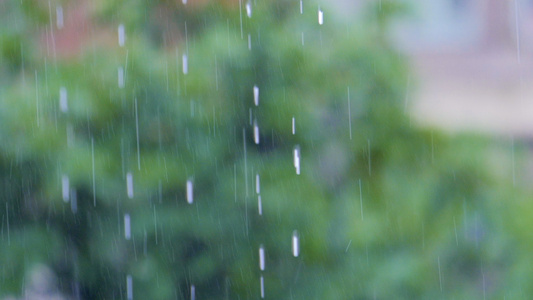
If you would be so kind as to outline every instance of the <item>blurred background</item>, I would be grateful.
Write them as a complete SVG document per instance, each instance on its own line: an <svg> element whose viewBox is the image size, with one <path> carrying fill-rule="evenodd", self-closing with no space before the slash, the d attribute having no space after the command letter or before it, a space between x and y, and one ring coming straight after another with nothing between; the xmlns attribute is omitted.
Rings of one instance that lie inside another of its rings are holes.
<svg viewBox="0 0 533 300"><path fill-rule="evenodd" d="M532 189L533 163L530 148L532 132L533 2L526 0L343 1L279 0L156 0L7 1L0 3L0 299L474 299L529 299L533 293Z"/></svg>
<svg viewBox="0 0 533 300"><path fill-rule="evenodd" d="M467 130L486 133L492 135L514 135L529 138L532 126L530 115L533 109L528 99L531 95L533 23L532 24L533 2L520 0L509 1L443 0L426 3L405 0L400 2L409 7L407 13L395 21L389 33L394 45L410 59L413 82L408 100L412 106L412 111L417 120L424 124L443 128L454 132ZM363 13L361 9L363 1L345 2L337 1L338 9L346 20L354 19L354 12Z"/></svg>

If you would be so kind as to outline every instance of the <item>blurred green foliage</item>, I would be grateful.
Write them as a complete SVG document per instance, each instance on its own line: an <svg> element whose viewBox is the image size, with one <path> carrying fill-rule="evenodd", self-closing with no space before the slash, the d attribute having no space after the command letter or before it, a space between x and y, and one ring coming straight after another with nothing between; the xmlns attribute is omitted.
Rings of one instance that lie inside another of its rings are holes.
<svg viewBox="0 0 533 300"><path fill-rule="evenodd" d="M260 299L260 276L264 276L266 299L476 299L532 295L528 212L533 209L522 190L512 185L511 159L503 160L498 151L487 151L487 143L474 137L451 139L436 131L416 129L403 111L407 83L406 61L390 47L383 35L389 15L401 10L394 2L383 1L383 11L371 8L380 18L369 18L353 28L337 21L327 10L324 25L317 24L317 5L304 1L304 14L299 13L299 1L252 1L252 18L238 1L191 2L183 6L179 1L8 1L0 4L0 183L2 192L2 230L0 240L0 295L22 295L27 274L36 263L47 264L58 276L58 287L63 294L84 299L126 298L126 275L132 275L134 299L188 299L193 284L198 299ZM299 231L301 256L292 258L291 233ZM68 176L71 189L70 202L62 201L62 176ZM68 93L68 112L62 112L59 105L59 89L65 87ZM296 175L292 157L295 146L301 149L301 175ZM130 214L132 223L132 240L124 239L124 214ZM194 181L194 204L186 203L186 180ZM259 216L255 180L260 175L263 216ZM134 198L129 200L126 189L126 174L131 172L134 184ZM125 24L126 42L124 48L117 44L117 26ZM64 28L56 28L56 6L61 5L64 12ZM258 248L263 245L266 253L266 270L260 272ZM125 68L125 88L118 88L117 69ZM260 129L260 144L254 144L253 121ZM259 106L253 104L253 86L260 87ZM188 73L183 73L183 55L187 55ZM503 147L504 157L511 158L510 147ZM296 132L291 132L292 118L295 118Z"/></svg>

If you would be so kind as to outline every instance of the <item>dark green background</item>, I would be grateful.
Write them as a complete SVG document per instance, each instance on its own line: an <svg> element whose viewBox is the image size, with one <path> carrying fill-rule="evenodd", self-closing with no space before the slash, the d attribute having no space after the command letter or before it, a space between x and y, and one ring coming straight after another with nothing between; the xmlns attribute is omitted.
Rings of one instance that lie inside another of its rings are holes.
<svg viewBox="0 0 533 300"><path fill-rule="evenodd" d="M126 299L126 275L133 276L133 299L189 299L191 285L195 285L196 299L260 299L259 277L264 275L266 299L527 299L533 292L532 244L533 206L523 165L526 148L512 139L494 141L472 136L449 137L436 130L416 128L404 106L409 76L406 60L387 43L387 22L402 8L389 1L365 8L364 19L352 24L342 23L324 7L325 24L317 24L318 5L304 0L304 13L300 15L298 0L252 1L252 19L237 1L191 1L185 6L179 1L3 1L0 7L0 212L2 220L0 240L0 296L21 295L31 287L29 276L38 264L47 265L57 277L56 289L74 299ZM77 194L77 212L62 200L61 181L64 174ZM301 252L298 258L292 256L291 237L294 230L299 232ZM59 87L68 89L68 113L59 110ZM263 215L258 215L255 175L260 174ZM295 146L301 148L301 175L296 175L292 157ZM124 239L124 215L131 214L133 240ZM55 27L56 5L64 8L65 28ZM126 191L126 172L133 174L134 198L128 199ZM186 202L186 180L194 181L194 204ZM118 89L117 68L126 66L126 87ZM117 42L117 25L125 25L126 45L120 48ZM250 117L260 125L260 145L255 145ZM266 269L260 272L258 250L262 244L266 252ZM182 54L188 53L189 74L182 74ZM260 105L253 105L253 85L260 88ZM138 163L135 105L137 104L140 169ZM296 135L291 134L291 118L296 119ZM253 47L248 50L248 33Z"/></svg>

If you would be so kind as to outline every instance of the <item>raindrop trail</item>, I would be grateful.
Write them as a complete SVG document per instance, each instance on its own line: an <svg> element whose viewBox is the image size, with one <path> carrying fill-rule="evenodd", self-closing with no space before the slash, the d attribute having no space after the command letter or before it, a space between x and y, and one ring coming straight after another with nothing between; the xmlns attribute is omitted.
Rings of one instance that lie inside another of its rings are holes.
<svg viewBox="0 0 533 300"><path fill-rule="evenodd" d="M257 122L257 120L254 120L254 140L255 144L259 144L260 140L259 129Z"/></svg>
<svg viewBox="0 0 533 300"><path fill-rule="evenodd" d="M265 270L265 257L264 248L262 244L259 249L259 262L260 270L263 271Z"/></svg>
<svg viewBox="0 0 533 300"><path fill-rule="evenodd" d="M56 7L56 25L58 29L64 28L63 27L63 9L60 5Z"/></svg>
<svg viewBox="0 0 533 300"><path fill-rule="evenodd" d="M140 157L140 153L139 134L139 128L138 111L137 102L137 98L135 98L134 102L135 106L135 110L136 126L136 130L137 148L137 155L138 169L141 170Z"/></svg>
<svg viewBox="0 0 533 300"><path fill-rule="evenodd" d="M162 195L163 193L162 188L162 184L161 180L159 180L158 185L158 190L159 202L161 205L162 201Z"/></svg>
<svg viewBox="0 0 533 300"><path fill-rule="evenodd" d="M440 256L438 256L438 264L439 280L440 290L442 293L442 278L441 271L440 260Z"/></svg>
<svg viewBox="0 0 533 300"><path fill-rule="evenodd" d="M120 47L123 47L125 43L125 29L123 24L120 24L118 28L118 42Z"/></svg>
<svg viewBox="0 0 533 300"><path fill-rule="evenodd" d="M62 194L64 202L68 202L69 200L70 191L69 182L69 177L65 175L63 175L62 178Z"/></svg>
<svg viewBox="0 0 533 300"><path fill-rule="evenodd" d="M68 104L67 91L65 87L60 87L60 92L59 90L60 98L60 108L61 112L66 113L68 110Z"/></svg>
<svg viewBox="0 0 533 300"><path fill-rule="evenodd" d="M261 274L260 281L260 291L261 297L263 300L265 296L264 291L264 278Z"/></svg>
<svg viewBox="0 0 533 300"><path fill-rule="evenodd" d="M368 164L369 172L369 176L371 176L371 154L370 141L369 139L367 140L368 146Z"/></svg>
<svg viewBox="0 0 533 300"><path fill-rule="evenodd" d="M352 240L350 240L345 250L345 254L347 252L352 242Z"/></svg>
<svg viewBox="0 0 533 300"><path fill-rule="evenodd" d="M295 132L295 117L292 117L292 133L294 136Z"/></svg>
<svg viewBox="0 0 533 300"><path fill-rule="evenodd" d="M193 202L193 184L192 180L187 180L186 187L187 202L190 204L194 203Z"/></svg>
<svg viewBox="0 0 533 300"><path fill-rule="evenodd" d="M40 115L39 102L39 98L38 81L37 70L35 70L35 75L36 93L36 112L37 126L40 127Z"/></svg>
<svg viewBox="0 0 533 300"><path fill-rule="evenodd" d="M350 140L352 140L352 132L351 115L351 109L350 94L350 90L348 86L347 91L348 112L349 128L349 132Z"/></svg>
<svg viewBox="0 0 533 300"><path fill-rule="evenodd" d="M52 49L54 60L55 62L56 60L56 46L54 32L53 20L52 15L51 3L50 1L48 2L49 6L49 10L50 30L50 34L52 41Z"/></svg>
<svg viewBox="0 0 533 300"><path fill-rule="evenodd" d="M185 21L184 24L185 29L186 43L186 53L188 56L189 52L188 36L188 34L187 24Z"/></svg>
<svg viewBox="0 0 533 300"><path fill-rule="evenodd" d="M519 64L521 61L520 41L519 22L519 7L518 0L515 0L515 23L517 50L517 58Z"/></svg>
<svg viewBox="0 0 533 300"><path fill-rule="evenodd" d="M125 214L124 217L125 236L126 241L131 239L131 225L130 216L129 214Z"/></svg>
<svg viewBox="0 0 533 300"><path fill-rule="evenodd" d="M123 77L124 84L125 84L127 72L128 62L129 50L126 50L125 66L124 67L124 79Z"/></svg>
<svg viewBox="0 0 533 300"><path fill-rule="evenodd" d="M132 276L131 275L127 275L127 298L128 300L132 300L133 298L132 278Z"/></svg>
<svg viewBox="0 0 533 300"><path fill-rule="evenodd" d="M182 71L184 75L188 74L188 58L187 54L183 54L182 57Z"/></svg>
<svg viewBox="0 0 533 300"><path fill-rule="evenodd" d="M191 293L191 300L195 300L196 299L195 294L195 286L193 285L192 284L190 289Z"/></svg>
<svg viewBox="0 0 533 300"><path fill-rule="evenodd" d="M294 166L296 170L296 174L299 175L300 175L300 167L301 169L300 162L300 149L298 145L294 148Z"/></svg>
<svg viewBox="0 0 533 300"><path fill-rule="evenodd" d="M299 243L299 236L297 230L295 230L293 231L292 240L292 244L293 256L298 258L300 250Z"/></svg>
<svg viewBox="0 0 533 300"><path fill-rule="evenodd" d="M483 284L483 299L485 300L486 298L486 284L485 277L483 269L483 264L481 267L482 278Z"/></svg>
<svg viewBox="0 0 533 300"><path fill-rule="evenodd" d="M157 221L156 208L154 205L153 209L154 207L154 223L155 239L155 244L158 245L158 236Z"/></svg>
<svg viewBox="0 0 533 300"><path fill-rule="evenodd" d="M215 77L216 89L218 92L219 87L218 80L218 67L217 58L216 54L214 58L215 60Z"/></svg>
<svg viewBox="0 0 533 300"><path fill-rule="evenodd" d="M95 208L96 206L96 198L95 179L95 164L94 145L94 137L92 137L91 139L91 143L92 161L92 176L93 194L93 204Z"/></svg>
<svg viewBox="0 0 533 300"><path fill-rule="evenodd" d="M251 3L248 1L246 4L246 11L248 18L251 18L252 16L252 10Z"/></svg>
<svg viewBox="0 0 533 300"><path fill-rule="evenodd" d="M248 189L248 185L247 166L247 158L246 139L246 135L245 128L243 128L243 139L244 157L244 162L245 180L245 196L248 197L249 193Z"/></svg>
<svg viewBox="0 0 533 300"><path fill-rule="evenodd" d="M8 204L6 201L6 212L7 228L7 234L8 242L8 246L10 246L10 232L9 215Z"/></svg>
<svg viewBox="0 0 533 300"><path fill-rule="evenodd" d="M130 172L128 172L127 175L127 194L129 199L132 199L134 196L133 179L132 173Z"/></svg>
<svg viewBox="0 0 533 300"><path fill-rule="evenodd" d="M258 174L256 174L256 193L259 194L260 194L260 175Z"/></svg>
<svg viewBox="0 0 533 300"><path fill-rule="evenodd" d="M262 204L261 195L258 195L258 212L261 217L262 215Z"/></svg>
<svg viewBox="0 0 533 300"><path fill-rule="evenodd" d="M362 222L364 220L363 207L362 190L361 178L360 180L359 178L359 182L360 198L360 206L361 214L361 218Z"/></svg>
<svg viewBox="0 0 533 300"><path fill-rule="evenodd" d="M259 104L259 89L257 85L254 85L253 90L254 102L255 106L258 106Z"/></svg>
<svg viewBox="0 0 533 300"><path fill-rule="evenodd" d="M166 90L168 93L169 89L169 75L168 64L168 60L166 64L165 64L166 80Z"/></svg>
<svg viewBox="0 0 533 300"><path fill-rule="evenodd" d="M240 25L241 39L243 39L243 25L242 8L242 0L239 0L239 11L240 21Z"/></svg>
<svg viewBox="0 0 533 300"><path fill-rule="evenodd" d="M511 160L512 160L511 164L513 175L513 186L516 186L516 180L515 167L514 150L514 137L511 137Z"/></svg>
<svg viewBox="0 0 533 300"><path fill-rule="evenodd" d="M237 201L237 177L236 164L234 164L234 186L235 200L235 204Z"/></svg>
<svg viewBox="0 0 533 300"><path fill-rule="evenodd" d="M455 217L453 218L454 224L454 230L455 234L456 246L458 246L458 237L457 230L456 221Z"/></svg>

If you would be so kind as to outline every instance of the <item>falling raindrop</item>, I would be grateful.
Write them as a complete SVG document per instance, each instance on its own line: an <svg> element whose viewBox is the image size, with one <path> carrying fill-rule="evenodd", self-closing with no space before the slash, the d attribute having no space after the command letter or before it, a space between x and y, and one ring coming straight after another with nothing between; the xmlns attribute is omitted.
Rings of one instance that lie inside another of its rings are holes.
<svg viewBox="0 0 533 300"><path fill-rule="evenodd" d="M187 4L187 0L182 0L182 2L184 5Z"/></svg>
<svg viewBox="0 0 533 300"><path fill-rule="evenodd" d="M63 199L66 203L67 202L69 201L70 189L69 182L69 178L67 175L63 175L62 178L62 193Z"/></svg>
<svg viewBox="0 0 533 300"><path fill-rule="evenodd" d="M292 117L292 134L295 135L295 117Z"/></svg>
<svg viewBox="0 0 533 300"><path fill-rule="evenodd" d="M263 299L265 295L264 292L264 278L261 274L260 281L260 290L261 298Z"/></svg>
<svg viewBox="0 0 533 300"><path fill-rule="evenodd" d="M250 51L252 47L251 42L251 36L252 35L248 34L248 48Z"/></svg>
<svg viewBox="0 0 533 300"><path fill-rule="evenodd" d="M261 217L262 215L262 204L261 195L258 195L258 212Z"/></svg>
<svg viewBox="0 0 533 300"><path fill-rule="evenodd" d="M194 203L193 202L193 184L192 180L187 180L186 186L186 190L187 202L190 204Z"/></svg>
<svg viewBox="0 0 533 300"><path fill-rule="evenodd" d="M318 21L319 25L323 25L323 12L319 7L318 12Z"/></svg>
<svg viewBox="0 0 533 300"><path fill-rule="evenodd" d="M124 217L125 238L126 240L130 240L131 238L131 227L130 216L129 214L125 214Z"/></svg>
<svg viewBox="0 0 533 300"><path fill-rule="evenodd" d="M259 128L256 120L254 120L254 140L255 144L259 144L260 140L259 133Z"/></svg>
<svg viewBox="0 0 533 300"><path fill-rule="evenodd" d="M455 236L456 246L458 246L458 238L457 229L456 220L454 216L453 218L454 224L454 228Z"/></svg>
<svg viewBox="0 0 533 300"><path fill-rule="evenodd" d="M259 104L259 89L256 84L255 86L254 84L253 90L254 102L257 107Z"/></svg>
<svg viewBox="0 0 533 300"><path fill-rule="evenodd" d="M300 0L300 14L303 14L303 0Z"/></svg>
<svg viewBox="0 0 533 300"><path fill-rule="evenodd" d="M259 194L260 194L260 175L258 174L256 174L256 193Z"/></svg>
<svg viewBox="0 0 533 300"><path fill-rule="evenodd" d="M61 112L65 113L69 110L68 109L67 91L65 87L60 87L59 96L59 103Z"/></svg>
<svg viewBox="0 0 533 300"><path fill-rule="evenodd" d="M193 285L192 284L190 289L191 293L191 300L195 300L196 299L195 294L195 286Z"/></svg>
<svg viewBox="0 0 533 300"><path fill-rule="evenodd" d="M133 292L132 281L132 277L131 275L127 275L127 298L128 300L132 300L133 298Z"/></svg>
<svg viewBox="0 0 533 300"><path fill-rule="evenodd" d="M352 138L352 132L351 115L351 109L350 94L350 90L348 86L347 90L347 94L348 110L349 129L349 133L350 141Z"/></svg>
<svg viewBox="0 0 533 300"><path fill-rule="evenodd" d="M246 11L248 18L251 18L252 14L252 9L251 4L252 3L248 2L246 4Z"/></svg>
<svg viewBox="0 0 533 300"><path fill-rule="evenodd" d="M294 149L294 166L296 170L296 174L299 175L300 175L300 147L297 145Z"/></svg>
<svg viewBox="0 0 533 300"><path fill-rule="evenodd" d="M442 286L442 278L441 271L440 260L440 256L437 257L438 268L439 282L440 289L441 293L443 289Z"/></svg>
<svg viewBox="0 0 533 300"><path fill-rule="evenodd" d="M188 58L186 54L183 54L182 59L182 68L183 74L188 74Z"/></svg>
<svg viewBox="0 0 533 300"><path fill-rule="evenodd" d="M245 194L247 198L249 194L248 180L248 176L247 159L246 137L246 131L244 127L243 130L243 141L244 159L244 169L245 175L244 173L245 183Z"/></svg>
<svg viewBox="0 0 533 300"><path fill-rule="evenodd" d="M242 9L242 0L239 0L239 12L240 26L241 40L243 37L243 26Z"/></svg>
<svg viewBox="0 0 533 300"><path fill-rule="evenodd" d="M124 77L124 69L121 65L119 68L118 66L118 87L120 88L124 88L125 84Z"/></svg>
<svg viewBox="0 0 533 300"><path fill-rule="evenodd" d="M299 236L297 230L295 230L293 231L292 240L292 252L294 257L298 257L299 255Z"/></svg>
<svg viewBox="0 0 533 300"><path fill-rule="evenodd" d="M123 24L120 24L118 28L118 40L119 46L123 47L125 43L125 28Z"/></svg>
<svg viewBox="0 0 533 300"><path fill-rule="evenodd" d="M40 127L40 111L39 96L38 81L37 70L35 70L35 77L36 95L36 115L37 127Z"/></svg>
<svg viewBox="0 0 533 300"><path fill-rule="evenodd" d="M137 98L135 98L134 101L135 114L136 124L136 132L137 150L137 159L138 167L139 171L141 169L140 156L140 148L139 129L139 124L138 111Z"/></svg>
<svg viewBox="0 0 533 300"><path fill-rule="evenodd" d="M259 249L259 262L260 270L263 271L265 270L265 257L264 248L262 244Z"/></svg>
<svg viewBox="0 0 533 300"><path fill-rule="evenodd" d="M127 192L128 198L132 199L134 195L133 184L133 177L131 172L128 172L127 175Z"/></svg>
<svg viewBox="0 0 533 300"><path fill-rule="evenodd" d="M517 60L519 64L521 62L520 43L520 27L519 22L520 24L519 15L519 4L517 0L515 0L515 6L514 4L515 10L515 20L516 36L516 40L517 48L516 46L517 52Z"/></svg>
<svg viewBox="0 0 533 300"><path fill-rule="evenodd" d="M368 138L367 142L368 146L368 163L369 173L369 177L371 174L371 150L370 141Z"/></svg>
<svg viewBox="0 0 533 300"><path fill-rule="evenodd" d="M63 9L60 5L56 7L56 24L58 29L62 29L64 25L63 18Z"/></svg>
<svg viewBox="0 0 533 300"><path fill-rule="evenodd" d="M96 188L95 181L96 183L95 161L94 142L94 138L91 138L91 148L92 166L92 177L93 195L93 205L96 206Z"/></svg>
<svg viewBox="0 0 533 300"><path fill-rule="evenodd" d="M361 220L364 220L363 205L362 190L362 186L361 179L359 179L359 183L360 199L360 204L361 216Z"/></svg>
<svg viewBox="0 0 533 300"><path fill-rule="evenodd" d="M8 204L6 201L5 205L6 203L6 219L7 229L7 233L8 247L10 244L10 230L9 213Z"/></svg>

